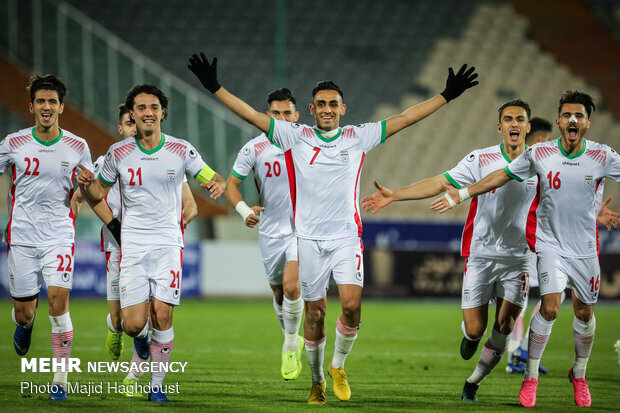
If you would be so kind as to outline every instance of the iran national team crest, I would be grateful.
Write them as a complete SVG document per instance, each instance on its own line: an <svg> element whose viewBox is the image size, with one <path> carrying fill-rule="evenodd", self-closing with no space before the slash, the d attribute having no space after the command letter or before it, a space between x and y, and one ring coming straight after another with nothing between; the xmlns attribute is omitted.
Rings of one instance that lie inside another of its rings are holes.
<svg viewBox="0 0 620 413"><path fill-rule="evenodd" d="M527 192L531 192L534 189L535 185L535 181L533 180L528 180L526 183L526 190Z"/></svg>
<svg viewBox="0 0 620 413"><path fill-rule="evenodd" d="M340 158L343 163L348 163L349 159L349 156L348 151L345 150L340 152Z"/></svg>
<svg viewBox="0 0 620 413"><path fill-rule="evenodd" d="M549 279L548 272L544 272L540 274L540 279L542 284L545 285L549 284Z"/></svg>
<svg viewBox="0 0 620 413"><path fill-rule="evenodd" d="M60 170L61 174L68 174L69 170L69 163L66 161L62 161L61 164Z"/></svg>
<svg viewBox="0 0 620 413"><path fill-rule="evenodd" d="M588 174L585 178L584 183L586 186L591 188L593 185L593 176L589 175Z"/></svg>
<svg viewBox="0 0 620 413"><path fill-rule="evenodd" d="M175 176L175 170L167 170L167 180L169 181L173 181Z"/></svg>
<svg viewBox="0 0 620 413"><path fill-rule="evenodd" d="M465 301L469 301L471 297L469 288L463 291L463 300Z"/></svg>

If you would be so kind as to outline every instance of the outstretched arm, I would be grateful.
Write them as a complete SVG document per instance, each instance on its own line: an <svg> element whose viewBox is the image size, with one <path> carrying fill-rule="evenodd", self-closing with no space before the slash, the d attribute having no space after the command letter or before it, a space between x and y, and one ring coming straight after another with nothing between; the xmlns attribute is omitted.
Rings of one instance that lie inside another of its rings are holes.
<svg viewBox="0 0 620 413"><path fill-rule="evenodd" d="M268 134L270 126L270 117L264 113L258 112L248 104L223 88L219 83L217 77L217 57L214 57L210 64L205 54L201 52L200 56L193 54L189 61L188 67L200 81L204 87L217 97L221 102L237 115L263 132Z"/></svg>
<svg viewBox="0 0 620 413"><path fill-rule="evenodd" d="M478 77L473 66L467 69L467 64L464 64L456 75L450 66L449 73L446 83L446 87L443 92L424 102L414 106L399 115L391 117L386 120L386 138L415 123L423 119L436 111L451 100L456 98L461 95L464 91L480 83L474 80Z"/></svg>
<svg viewBox="0 0 620 413"><path fill-rule="evenodd" d="M382 186L376 181L373 182L378 191L362 200L362 206L367 211L372 210L372 214L376 214L380 210L394 201L412 200L423 199L440 194L444 190L443 184L450 185L444 175L438 175L438 176L426 179L405 187L394 190L391 190Z"/></svg>
<svg viewBox="0 0 620 413"><path fill-rule="evenodd" d="M239 186L243 181L239 178L231 174L228 179L225 194L231 204L241 216L244 221L245 225L251 228L256 227L254 226L260 222L259 212L264 210L264 207L255 206L251 208L244 202L241 192L239 190Z"/></svg>
<svg viewBox="0 0 620 413"><path fill-rule="evenodd" d="M610 202L612 198L611 196L608 196L601 206L597 219L598 223L607 227L610 232L612 227L616 229L619 227L619 220L620 214L606 207Z"/></svg>
<svg viewBox="0 0 620 413"><path fill-rule="evenodd" d="M99 179L95 179L94 174L80 163L78 166L81 170L77 178L78 183L82 193L88 201L94 205L103 199L107 194L112 186L104 183Z"/></svg>
<svg viewBox="0 0 620 413"><path fill-rule="evenodd" d="M470 186L457 190L451 186L448 187L444 186L447 193L443 196L434 200L431 204L431 210L441 213L445 212L467 199L490 191L506 184L511 179L504 169L499 169L491 173L481 180Z"/></svg>

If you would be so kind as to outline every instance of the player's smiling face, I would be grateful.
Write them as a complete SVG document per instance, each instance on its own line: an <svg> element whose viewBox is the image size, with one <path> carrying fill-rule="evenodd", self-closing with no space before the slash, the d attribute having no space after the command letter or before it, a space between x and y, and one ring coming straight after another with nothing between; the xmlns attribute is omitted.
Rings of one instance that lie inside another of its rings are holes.
<svg viewBox="0 0 620 413"><path fill-rule="evenodd" d="M130 111L131 115L135 122L137 131L138 131L147 136L149 136L160 130L160 124L165 114L165 109L163 109L157 96L144 93L140 93L134 99L134 103L133 110Z"/></svg>
<svg viewBox="0 0 620 413"><path fill-rule="evenodd" d="M44 129L48 129L58 125L58 118L64 109L64 104L60 103L57 91L41 89L35 92L35 96L33 101L30 105L30 111L34 114L36 126Z"/></svg>
<svg viewBox="0 0 620 413"><path fill-rule="evenodd" d="M313 102L310 106L310 113L315 116L317 127L324 130L328 131L338 128L340 116L344 115L346 110L346 106L343 102L342 98L337 90L321 90L316 93L314 97Z"/></svg>
<svg viewBox="0 0 620 413"><path fill-rule="evenodd" d="M562 136L562 140L571 145L578 144L585 135L591 123L590 119L589 119L584 105L576 103L566 103L562 105L559 117L556 121Z"/></svg>
<svg viewBox="0 0 620 413"><path fill-rule="evenodd" d="M509 145L514 147L523 144L525 138L531 127L525 108L518 106L509 106L503 109L498 126L498 130L503 136L504 144Z"/></svg>

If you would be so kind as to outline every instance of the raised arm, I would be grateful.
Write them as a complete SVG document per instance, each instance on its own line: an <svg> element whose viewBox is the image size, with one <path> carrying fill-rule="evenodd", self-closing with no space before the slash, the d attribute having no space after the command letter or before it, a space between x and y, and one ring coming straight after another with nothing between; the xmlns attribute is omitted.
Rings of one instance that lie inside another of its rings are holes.
<svg viewBox="0 0 620 413"><path fill-rule="evenodd" d="M258 129L267 134L270 127L270 117L264 113L258 112L244 101L240 99L222 87L218 81L217 76L217 57L214 57L210 64L205 54L201 52L199 56L195 54L190 58L188 67L200 81L204 87L217 97L221 102L237 115L241 118L257 127Z"/></svg>
<svg viewBox="0 0 620 413"><path fill-rule="evenodd" d="M251 208L244 202L241 192L239 190L239 186L243 181L239 178L231 174L227 180L225 195L231 204L241 216L244 221L245 225L251 228L256 227L254 226L260 222L259 212L265 209L263 207L255 206Z"/></svg>
<svg viewBox="0 0 620 413"><path fill-rule="evenodd" d="M467 69L467 64L464 64L456 75L450 66L445 89L441 93L426 101L412 107L399 115L391 117L386 120L386 138L415 123L423 119L436 111L444 105L461 95L464 91L480 83L474 80L478 77L473 66Z"/></svg>
<svg viewBox="0 0 620 413"><path fill-rule="evenodd" d="M378 191L362 200L362 206L367 211L372 210L372 214L376 214L380 210L394 201L414 200L423 199L440 194L445 189L441 184L450 185L450 184L443 174L438 176L422 180L406 187L400 188L395 190L391 190L382 186L376 181L373 182Z"/></svg>
<svg viewBox="0 0 620 413"><path fill-rule="evenodd" d="M431 210L441 213L445 212L467 199L490 191L506 184L512 178L507 174L505 169L498 169L474 184L468 187L462 188L458 190L450 185L449 187L443 186L447 193L443 196L434 200L431 204Z"/></svg>
<svg viewBox="0 0 620 413"><path fill-rule="evenodd" d="M82 193L87 199L95 204L102 200L107 194L112 186L101 181L101 179L95 179L94 174L82 165L78 164L81 170L77 178L77 181L80 187Z"/></svg>
<svg viewBox="0 0 620 413"><path fill-rule="evenodd" d="M182 213L183 225L185 229L187 226L196 216L198 211L196 202L193 196L190 188L188 182L183 182L182 187L182 205L183 209Z"/></svg>

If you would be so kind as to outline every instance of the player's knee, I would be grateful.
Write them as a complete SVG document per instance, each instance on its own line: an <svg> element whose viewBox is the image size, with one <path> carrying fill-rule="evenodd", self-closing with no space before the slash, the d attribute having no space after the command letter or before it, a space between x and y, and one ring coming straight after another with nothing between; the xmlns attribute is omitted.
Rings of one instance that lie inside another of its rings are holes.
<svg viewBox="0 0 620 413"><path fill-rule="evenodd" d="M58 316L64 314L68 311L68 296L66 300L61 297L56 297L54 300L50 299L49 304L49 311L50 315L54 316Z"/></svg>
<svg viewBox="0 0 620 413"><path fill-rule="evenodd" d="M284 295L290 300L296 300L300 295L300 291L299 282L292 281L288 280L290 281L285 281L283 285L284 291Z"/></svg>
<svg viewBox="0 0 620 413"><path fill-rule="evenodd" d="M361 309L361 302L358 300L350 300L342 303L342 313L344 317L350 320L358 320L360 315Z"/></svg>
<svg viewBox="0 0 620 413"><path fill-rule="evenodd" d="M155 326L157 326L161 330L170 328L172 324L172 312L167 308L162 308L153 312L154 319L153 321Z"/></svg>
<svg viewBox="0 0 620 413"><path fill-rule="evenodd" d="M15 308L15 321L20 325L25 325L31 321L35 315L36 311L36 306L26 306L28 307Z"/></svg>
<svg viewBox="0 0 620 413"><path fill-rule="evenodd" d="M482 324L478 323L470 323L465 325L465 331L468 337L473 338L471 339L478 338L479 338L483 336L485 332L485 328Z"/></svg>
<svg viewBox="0 0 620 413"><path fill-rule="evenodd" d="M139 323L133 322L127 320L123 320L122 327L126 334L130 336L131 337L135 337L139 335L142 331L144 329L144 325L140 325Z"/></svg>
<svg viewBox="0 0 620 413"><path fill-rule="evenodd" d="M589 306L589 307L580 308L575 310L575 316L580 320L587 323L588 322L592 319L593 315L593 307Z"/></svg>
<svg viewBox="0 0 620 413"><path fill-rule="evenodd" d="M324 319L326 314L326 310L324 308L320 307L311 307L307 309L306 314L306 318L309 324L311 325L315 325L323 322Z"/></svg>
<svg viewBox="0 0 620 413"><path fill-rule="evenodd" d="M556 319L559 313L559 307L554 303L544 303L541 305L540 312L541 316L547 321L552 321Z"/></svg>

